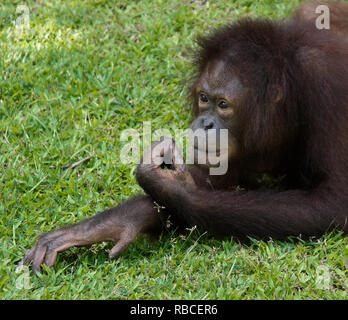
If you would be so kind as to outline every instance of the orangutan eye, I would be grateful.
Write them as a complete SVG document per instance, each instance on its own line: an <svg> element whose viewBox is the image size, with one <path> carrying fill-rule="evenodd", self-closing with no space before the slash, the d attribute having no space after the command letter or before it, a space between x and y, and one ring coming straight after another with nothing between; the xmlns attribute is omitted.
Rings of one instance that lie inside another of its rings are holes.
<svg viewBox="0 0 348 320"><path fill-rule="evenodd" d="M208 102L208 98L205 93L201 93L199 97L199 101L202 103L207 103Z"/></svg>
<svg viewBox="0 0 348 320"><path fill-rule="evenodd" d="M229 107L228 103L225 101L223 100L219 102L218 107L221 109L225 109Z"/></svg>

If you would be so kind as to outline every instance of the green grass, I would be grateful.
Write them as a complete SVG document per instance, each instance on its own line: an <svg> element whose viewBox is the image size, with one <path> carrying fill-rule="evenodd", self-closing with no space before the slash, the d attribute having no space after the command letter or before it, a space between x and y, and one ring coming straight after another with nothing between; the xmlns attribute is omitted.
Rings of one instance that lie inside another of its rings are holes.
<svg viewBox="0 0 348 320"><path fill-rule="evenodd" d="M15 264L33 244L38 235L63 225L78 222L118 203L142 191L134 177L135 166L120 165L119 154L122 144L119 140L120 132L127 128L141 128L143 120L151 120L154 129L162 127L170 129L187 127L190 121L186 86L192 70L190 62L196 36L212 28L244 16L278 18L288 16L299 1L209 1L94 1L60 0L27 1L30 12L30 29L20 34L15 28L16 6L24 2L10 0L0 4L0 213L0 299L182 299L347 299L348 240L339 234L330 234L314 242L255 242L249 246L233 241L218 241L196 231L150 239L141 237L117 260L108 260L109 244L98 244L88 248L74 248L60 255L56 266L39 277L28 276L27 270L16 270ZM50 169L69 164L88 156L94 157L74 170Z"/></svg>

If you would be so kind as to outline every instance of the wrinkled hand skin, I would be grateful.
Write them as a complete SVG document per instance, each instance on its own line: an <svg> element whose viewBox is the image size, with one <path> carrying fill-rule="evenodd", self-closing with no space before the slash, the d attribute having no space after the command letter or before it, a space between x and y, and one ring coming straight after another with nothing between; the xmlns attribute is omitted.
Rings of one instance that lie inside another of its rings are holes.
<svg viewBox="0 0 348 320"><path fill-rule="evenodd" d="M144 190L150 195L137 196L113 208L100 213L75 225L67 226L41 235L35 245L23 259L24 264L32 263L33 272L40 272L43 264L51 268L55 263L58 253L75 246L85 246L104 241L110 241L116 243L110 253L110 258L116 258L133 242L139 233L160 233L164 228L163 216L166 216L165 210L161 209L161 216L153 199L157 199L157 193L170 194L175 194L175 190L187 192L196 188L193 178L187 170L182 158L173 140L169 139L164 139L153 144L151 148L144 154L144 160L137 168L137 178ZM170 155L171 162L169 170L162 169L164 155ZM151 198L151 194L156 194L156 198Z"/></svg>
<svg viewBox="0 0 348 320"><path fill-rule="evenodd" d="M41 265L44 264L49 267L53 266L57 258L57 254L75 246L84 246L93 244L98 242L109 241L114 242L115 246L111 249L110 258L116 258L133 242L139 233L149 233L154 229L161 230L162 222L157 209L154 205L153 200L147 196L138 196L121 204L115 208L107 210L77 224L61 228L47 233L40 236L36 244L23 259L23 264L28 264L32 262L32 268L33 272L41 272Z"/></svg>
<svg viewBox="0 0 348 320"><path fill-rule="evenodd" d="M144 190L146 193L151 194L159 192L170 192L172 193L179 189L182 191L184 190L190 192L196 189L196 185L191 175L185 166L184 161L174 141L169 138L165 138L156 142L144 153L142 162L138 167L136 173L136 177L139 184ZM162 168L165 160L169 160L171 162L166 164L170 169L166 170Z"/></svg>

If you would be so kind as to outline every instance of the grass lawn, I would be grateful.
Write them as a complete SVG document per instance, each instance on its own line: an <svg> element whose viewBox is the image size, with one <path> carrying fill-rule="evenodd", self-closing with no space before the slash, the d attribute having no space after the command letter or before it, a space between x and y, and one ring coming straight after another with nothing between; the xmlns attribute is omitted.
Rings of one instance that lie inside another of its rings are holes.
<svg viewBox="0 0 348 320"><path fill-rule="evenodd" d="M66 224L75 223L141 192L134 176L134 166L120 164L120 131L129 128L141 129L143 120L152 121L153 129L163 128L174 129L186 127L190 124L187 85L192 69L190 62L196 36L212 28L245 16L276 18L286 17L300 1L253 1L249 0L223 1L156 0L150 1L65 0L26 1L29 7L30 29L18 30L15 23L22 13L16 13L16 7L24 2L10 0L0 4L0 208L0 299L347 299L348 239L337 233L331 234L313 242L261 242L255 241L250 245L242 245L233 240L218 241L196 230L180 234L176 233L156 239L141 237L117 260L109 261L108 252L112 244L99 244L86 248L74 248L60 255L55 268L38 277L32 276L27 269L16 269L16 265L40 234ZM73 170L61 170L60 166L71 164L89 156L93 157Z"/></svg>

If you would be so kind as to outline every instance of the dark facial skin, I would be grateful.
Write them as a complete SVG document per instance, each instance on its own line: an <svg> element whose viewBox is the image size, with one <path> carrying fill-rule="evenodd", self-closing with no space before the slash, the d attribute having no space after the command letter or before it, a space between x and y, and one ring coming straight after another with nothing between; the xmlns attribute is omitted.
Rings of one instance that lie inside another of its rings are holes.
<svg viewBox="0 0 348 320"><path fill-rule="evenodd" d="M194 111L196 118L191 125L191 130L202 129L206 131L210 129L215 129L218 137L220 129L228 129L228 146L229 148L228 153L229 161L238 158L239 152L238 122L239 114L242 110L243 105L248 93L248 88L242 82L233 70L222 60L214 60L208 64L202 74L196 81L192 89L194 101Z"/></svg>

